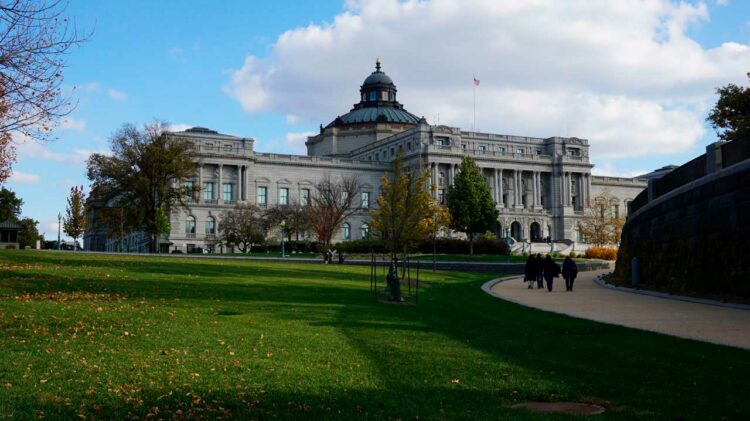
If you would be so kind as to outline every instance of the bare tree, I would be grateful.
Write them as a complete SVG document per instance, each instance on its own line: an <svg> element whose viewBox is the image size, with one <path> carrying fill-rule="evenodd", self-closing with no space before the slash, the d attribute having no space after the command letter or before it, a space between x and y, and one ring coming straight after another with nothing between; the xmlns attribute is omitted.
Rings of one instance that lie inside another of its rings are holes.
<svg viewBox="0 0 750 421"><path fill-rule="evenodd" d="M64 95L62 90L64 58L71 48L84 42L89 36L79 34L74 23L64 16L67 2L60 0L0 0L0 182L10 175L10 167L15 158L11 134L15 132L39 140L47 140L56 121L71 112L75 106L69 95Z"/></svg>
<svg viewBox="0 0 750 421"><path fill-rule="evenodd" d="M235 208L224 213L219 224L219 231L222 241L229 246L237 246L243 253L251 251L252 244L262 243L265 239L265 235L267 226L260 209L254 205L237 204Z"/></svg>
<svg viewBox="0 0 750 421"><path fill-rule="evenodd" d="M299 234L308 231L311 226L308 216L307 207L300 204L296 201L291 201L286 205L279 205L268 208L265 212L265 218L269 226L279 226L283 220L285 222L284 231L288 241L291 241L293 236L296 236L296 240L299 240Z"/></svg>
<svg viewBox="0 0 750 421"><path fill-rule="evenodd" d="M357 175L343 176L334 180L329 174L315 185L315 193L307 212L310 223L317 234L318 240L326 246L330 245L333 235L340 230L345 220L360 210L361 206L361 200L360 196L363 186Z"/></svg>
<svg viewBox="0 0 750 421"><path fill-rule="evenodd" d="M593 206L587 208L578 225L579 231L585 242L596 246L600 246L619 243L623 225L624 225L624 218L619 215L619 209L616 208L617 199L606 189L593 198Z"/></svg>

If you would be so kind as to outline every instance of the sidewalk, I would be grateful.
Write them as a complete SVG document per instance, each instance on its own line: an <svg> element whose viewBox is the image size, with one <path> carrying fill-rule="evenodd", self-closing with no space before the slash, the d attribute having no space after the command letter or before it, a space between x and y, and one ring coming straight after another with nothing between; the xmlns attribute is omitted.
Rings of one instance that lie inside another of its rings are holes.
<svg viewBox="0 0 750 421"><path fill-rule="evenodd" d="M746 310L676 300L626 292L600 286L593 280L604 271L580 272L574 286L574 292L566 292L563 278L555 278L553 292L549 292L545 289L528 289L527 284L517 277L506 280L488 282L482 287L485 291L498 298L535 308L580 318L657 332L674 336L743 348L750 350L750 311Z"/></svg>

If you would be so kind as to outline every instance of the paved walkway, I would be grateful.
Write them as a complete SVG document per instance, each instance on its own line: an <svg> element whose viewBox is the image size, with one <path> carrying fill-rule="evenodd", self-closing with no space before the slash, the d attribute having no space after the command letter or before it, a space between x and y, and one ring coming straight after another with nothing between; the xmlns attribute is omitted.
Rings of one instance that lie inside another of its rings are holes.
<svg viewBox="0 0 750 421"><path fill-rule="evenodd" d="M603 271L581 272L575 283L574 292L566 292L563 278L555 278L553 292L549 292L545 289L528 289L527 284L518 277L499 282L492 281L485 284L484 289L494 296L523 305L575 317L657 332L675 336L737 347L750 350L750 311L713 305L688 302L620 291L597 285L593 279Z"/></svg>

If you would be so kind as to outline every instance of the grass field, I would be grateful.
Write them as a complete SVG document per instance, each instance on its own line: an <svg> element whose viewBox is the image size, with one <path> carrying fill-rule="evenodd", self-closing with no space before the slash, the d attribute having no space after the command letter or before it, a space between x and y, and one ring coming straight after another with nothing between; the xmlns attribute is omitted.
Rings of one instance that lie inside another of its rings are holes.
<svg viewBox="0 0 750 421"><path fill-rule="evenodd" d="M289 419L310 418L493 419L515 417L567 419L572 416L545 416L508 408L511 404L527 400L592 402L608 408L602 419L746 419L750 411L750 352L544 313L492 298L479 289L486 275L422 272L430 286L421 292L419 306L393 305L375 301L369 290L368 267L157 257L126 257L70 253L6 251L0 255L0 418L190 418Z"/></svg>

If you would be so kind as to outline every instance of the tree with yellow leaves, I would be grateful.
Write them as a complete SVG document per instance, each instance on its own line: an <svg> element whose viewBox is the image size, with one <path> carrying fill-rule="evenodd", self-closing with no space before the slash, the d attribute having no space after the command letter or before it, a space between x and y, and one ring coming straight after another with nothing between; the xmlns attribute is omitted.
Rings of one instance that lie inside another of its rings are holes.
<svg viewBox="0 0 750 421"><path fill-rule="evenodd" d="M388 250L394 258L399 253L404 254L419 241L426 238L435 225L431 222L436 204L429 190L428 180L429 174L421 168L405 168L400 154L393 162L393 169L391 173L382 177L378 208L370 211L373 228L384 235Z"/></svg>

